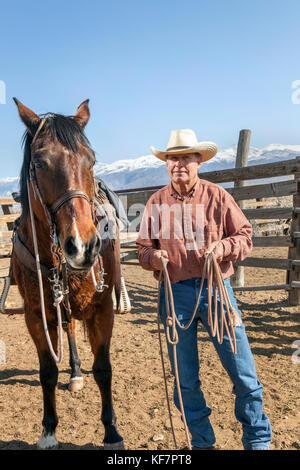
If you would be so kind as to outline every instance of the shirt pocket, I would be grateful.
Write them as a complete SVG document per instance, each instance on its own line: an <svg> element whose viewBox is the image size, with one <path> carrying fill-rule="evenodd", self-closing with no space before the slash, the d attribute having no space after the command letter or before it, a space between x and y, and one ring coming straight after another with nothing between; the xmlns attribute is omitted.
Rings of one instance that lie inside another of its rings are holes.
<svg viewBox="0 0 300 470"><path fill-rule="evenodd" d="M204 231L207 232L212 232L219 231L219 226L214 222L209 222L211 223L207 223L204 227Z"/></svg>
<svg viewBox="0 0 300 470"><path fill-rule="evenodd" d="M221 240L222 236L222 233L220 225L219 225L215 222L210 222L205 225L204 230L204 234L205 242L206 246L210 245L212 242L216 241Z"/></svg>

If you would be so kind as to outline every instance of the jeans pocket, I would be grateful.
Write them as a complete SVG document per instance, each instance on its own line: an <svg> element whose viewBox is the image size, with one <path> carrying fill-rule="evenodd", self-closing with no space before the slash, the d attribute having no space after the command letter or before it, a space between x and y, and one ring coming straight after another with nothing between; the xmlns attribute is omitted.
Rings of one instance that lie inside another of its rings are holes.
<svg viewBox="0 0 300 470"><path fill-rule="evenodd" d="M231 286L229 278L228 278L224 280L225 289L226 288L229 299L231 305L234 310L232 317L235 329L242 326L242 313L239 308L237 304L236 298L235 298L233 290Z"/></svg>

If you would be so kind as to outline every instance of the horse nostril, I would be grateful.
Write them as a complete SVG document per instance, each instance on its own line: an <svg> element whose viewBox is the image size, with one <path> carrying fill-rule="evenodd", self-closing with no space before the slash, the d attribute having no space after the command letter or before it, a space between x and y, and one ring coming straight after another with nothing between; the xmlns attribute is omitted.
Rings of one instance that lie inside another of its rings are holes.
<svg viewBox="0 0 300 470"><path fill-rule="evenodd" d="M66 253L70 256L74 256L78 253L78 249L75 243L75 238L71 236L67 238L65 242L65 249Z"/></svg>
<svg viewBox="0 0 300 470"><path fill-rule="evenodd" d="M88 246L88 252L91 254L93 251L98 252L100 248L100 245L101 241L98 235L97 234L93 236Z"/></svg>

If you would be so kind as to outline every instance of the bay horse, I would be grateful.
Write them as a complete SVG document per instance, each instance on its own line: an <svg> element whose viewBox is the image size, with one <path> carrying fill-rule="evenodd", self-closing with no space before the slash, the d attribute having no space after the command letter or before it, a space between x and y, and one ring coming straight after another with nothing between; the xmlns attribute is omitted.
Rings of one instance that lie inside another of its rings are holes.
<svg viewBox="0 0 300 470"><path fill-rule="evenodd" d="M14 247L11 260L12 272L24 302L25 321L37 351L40 368L40 378L43 394L44 409L42 434L37 444L42 449L56 447L58 443L54 434L58 423L55 395L58 378L58 364L61 359L57 355L61 339L58 333L60 296L63 292L63 311L69 315L68 335L73 379L81 377L79 358L77 354L74 333L74 319L83 320L86 325L94 359L92 369L95 380L99 388L102 400L101 420L104 426L104 449L124 449L123 440L116 427L116 419L112 402L112 371L110 359L110 345L114 318L112 292L114 286L118 302L120 286L119 234L116 228L115 239L107 237L103 231L97 229L107 214L99 205L93 173L95 155L83 130L90 117L88 99L80 104L74 117L50 113L40 117L14 97L20 117L26 128L24 139L24 157L20 177L21 216L14 234ZM95 218L95 208L98 204L102 217ZM54 289L63 285L64 292Z"/></svg>

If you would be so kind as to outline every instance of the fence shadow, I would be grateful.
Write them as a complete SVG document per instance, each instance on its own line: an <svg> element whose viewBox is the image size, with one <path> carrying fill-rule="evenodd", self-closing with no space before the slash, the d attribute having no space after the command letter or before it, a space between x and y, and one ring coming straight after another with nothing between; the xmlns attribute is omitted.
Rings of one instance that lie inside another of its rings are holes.
<svg viewBox="0 0 300 470"><path fill-rule="evenodd" d="M126 281L126 286L130 298L132 310L131 309L131 314L135 316L136 314L139 318L138 319L130 320L129 321L134 324L143 324L152 323L156 322L156 316L155 316L157 309L156 305L157 299L157 289L150 286L146 286L143 284L133 283ZM153 315L153 320L148 318L141 318L141 314L145 314L145 313ZM147 305L144 304L147 303Z"/></svg>
<svg viewBox="0 0 300 470"><path fill-rule="evenodd" d="M285 300L270 303L269 301L267 306L261 303L248 303L242 300L237 299L238 306L242 312L248 338L253 354L270 357L274 354L280 354L286 356L290 356L292 352L291 345L294 339L299 339L298 327L300 320L300 313L291 313L288 309L288 302ZM144 325L156 325L157 321L156 314L157 289L153 287L126 281L131 302L132 307L131 314L133 318L128 317L128 321L133 324ZM200 340L203 342L210 342L209 334L202 334ZM157 333L157 326L148 331L155 336ZM287 319L292 320L293 324L286 324ZM200 324L200 331L205 332L204 327ZM151 314L151 318L147 315L142 315L146 313ZM163 325L161 325L161 330L163 333Z"/></svg>
<svg viewBox="0 0 300 470"><path fill-rule="evenodd" d="M239 307L243 314L242 316L243 320L246 325L246 330L251 348L252 352L257 355L263 355L270 357L274 354L278 354L286 356L291 356L292 352L291 346L293 341L299 337L299 332L300 312L290 312L288 309L288 304L287 300L277 301L264 305L260 303L248 303L239 299L237 301ZM264 337L259 336L260 333L264 333ZM287 320L293 323L287 324ZM262 344L261 348L256 344ZM251 346L253 342L255 345Z"/></svg>

